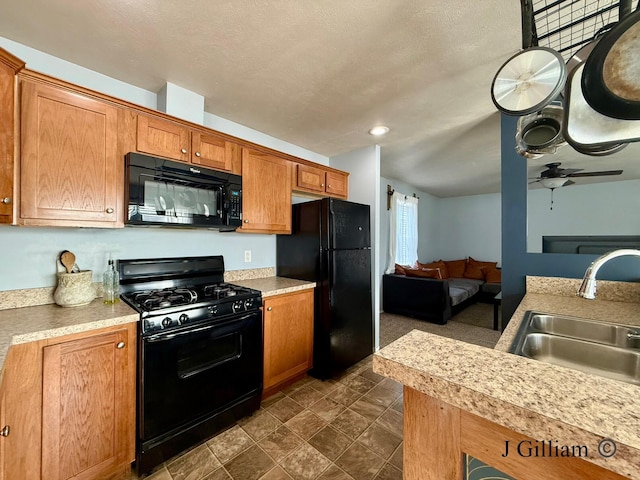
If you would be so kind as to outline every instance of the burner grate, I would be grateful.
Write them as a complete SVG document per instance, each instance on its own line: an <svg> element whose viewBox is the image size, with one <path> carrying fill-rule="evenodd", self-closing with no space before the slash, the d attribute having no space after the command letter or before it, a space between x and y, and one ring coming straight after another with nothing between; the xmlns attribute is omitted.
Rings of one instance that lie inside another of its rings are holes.
<svg viewBox="0 0 640 480"><path fill-rule="evenodd" d="M148 311L171 307L192 304L198 300L198 294L193 290L185 288L172 288L162 290L146 291L134 294L133 298L135 302L143 308Z"/></svg>

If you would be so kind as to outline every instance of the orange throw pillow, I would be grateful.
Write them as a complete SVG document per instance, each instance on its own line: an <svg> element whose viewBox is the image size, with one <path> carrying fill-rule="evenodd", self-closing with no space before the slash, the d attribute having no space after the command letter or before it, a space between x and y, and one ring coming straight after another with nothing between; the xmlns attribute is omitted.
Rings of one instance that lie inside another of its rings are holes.
<svg viewBox="0 0 640 480"><path fill-rule="evenodd" d="M498 269L494 267L495 268L486 268L484 274L485 272L485 281L488 283L501 283L501 270Z"/></svg>
<svg viewBox="0 0 640 480"><path fill-rule="evenodd" d="M426 269L405 269L407 277L420 277L427 278L442 279L441 274L439 269L424 268Z"/></svg>
<svg viewBox="0 0 640 480"><path fill-rule="evenodd" d="M444 262L446 265L449 277L454 278L463 278L467 263L467 259L461 259L463 260L445 261Z"/></svg>
<svg viewBox="0 0 640 480"><path fill-rule="evenodd" d="M400 275L406 275L406 267L398 264L395 264L395 272L393 273Z"/></svg>
<svg viewBox="0 0 640 480"><path fill-rule="evenodd" d="M440 260L438 261L425 264L418 262L418 268L423 269L440 269L440 274L442 279L448 279L450 276L448 272L447 267L444 261Z"/></svg>
<svg viewBox="0 0 640 480"><path fill-rule="evenodd" d="M472 264L468 263L466 268L464 272L464 278L474 279L479 280L485 280L484 273L485 267Z"/></svg>
<svg viewBox="0 0 640 480"><path fill-rule="evenodd" d="M476 260L471 257L468 258L468 263L479 267L492 268L496 268L497 266L497 262L492 262L480 261Z"/></svg>

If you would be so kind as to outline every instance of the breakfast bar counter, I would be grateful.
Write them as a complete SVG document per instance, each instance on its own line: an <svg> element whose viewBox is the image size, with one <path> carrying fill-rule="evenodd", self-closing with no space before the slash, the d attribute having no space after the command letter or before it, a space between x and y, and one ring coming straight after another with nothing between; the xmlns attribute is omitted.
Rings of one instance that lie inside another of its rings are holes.
<svg viewBox="0 0 640 480"><path fill-rule="evenodd" d="M599 479L640 478L640 386L609 379L507 353L525 312L532 310L640 326L640 292L638 284L618 282L599 282L598 300L587 300L573 296L578 280L552 279L531 276L527 281L527 293L495 348L490 349L415 330L374 354L374 371L405 384L404 457L405 479L461 479L462 453L468 454L518 479Z"/></svg>

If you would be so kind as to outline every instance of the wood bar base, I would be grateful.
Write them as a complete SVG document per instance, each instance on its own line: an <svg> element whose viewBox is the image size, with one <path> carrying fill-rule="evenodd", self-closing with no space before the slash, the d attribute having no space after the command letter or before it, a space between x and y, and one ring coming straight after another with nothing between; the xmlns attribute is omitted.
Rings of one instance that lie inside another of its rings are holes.
<svg viewBox="0 0 640 480"><path fill-rule="evenodd" d="M526 436L464 411L458 408L405 386L404 391L404 436L403 459L404 480L463 480L463 454L467 454L519 480L622 480L626 478L576 456L571 457L551 456L518 455L517 447L520 442L527 446L538 446L540 441ZM510 451L504 456L507 444Z"/></svg>

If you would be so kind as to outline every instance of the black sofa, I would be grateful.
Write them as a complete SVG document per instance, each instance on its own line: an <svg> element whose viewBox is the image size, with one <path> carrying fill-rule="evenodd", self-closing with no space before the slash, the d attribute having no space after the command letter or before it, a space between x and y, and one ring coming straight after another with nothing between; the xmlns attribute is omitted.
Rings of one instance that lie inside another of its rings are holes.
<svg viewBox="0 0 640 480"><path fill-rule="evenodd" d="M477 301L491 303L496 294L501 290L501 284L495 283L487 283L480 280L475 280L455 278L442 280L393 274L384 274L382 298L384 312L408 316L429 321L438 324L446 324L451 317Z"/></svg>

